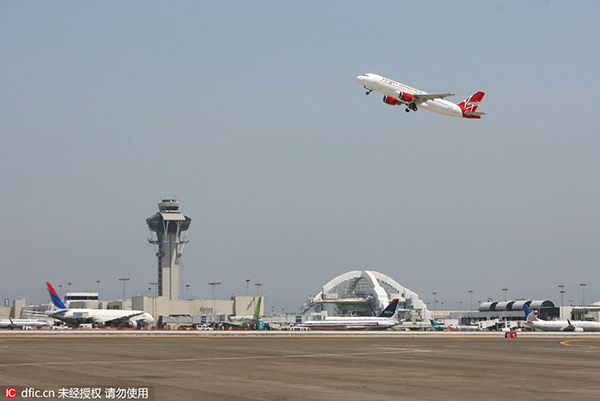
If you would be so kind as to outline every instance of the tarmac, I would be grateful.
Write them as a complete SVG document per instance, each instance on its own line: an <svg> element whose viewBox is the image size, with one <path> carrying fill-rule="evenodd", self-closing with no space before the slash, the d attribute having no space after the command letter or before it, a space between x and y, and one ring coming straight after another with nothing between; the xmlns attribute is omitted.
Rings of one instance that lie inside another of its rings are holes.
<svg viewBox="0 0 600 401"><path fill-rule="evenodd" d="M100 399L201 400L563 400L600 400L600 335L551 333L518 333L518 338L505 338L504 333L406 332L343 333L309 332L225 332L43 331L0 331L0 392L13 391L16 399Z"/></svg>

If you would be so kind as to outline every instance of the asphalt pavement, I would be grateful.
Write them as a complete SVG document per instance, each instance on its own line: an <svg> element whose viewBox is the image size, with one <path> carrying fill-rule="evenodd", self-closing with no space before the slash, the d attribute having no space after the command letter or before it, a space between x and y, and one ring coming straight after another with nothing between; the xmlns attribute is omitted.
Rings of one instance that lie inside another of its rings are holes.
<svg viewBox="0 0 600 401"><path fill-rule="evenodd" d="M600 336L556 335L523 335L506 339L502 333L483 335L444 333L390 333L381 335L309 333L281 335L221 335L213 333L128 334L79 333L39 334L1 332L0 337L0 386L6 400L6 389L14 389L16 399L100 399L207 400L532 400L600 400ZM37 396L52 395L56 398L33 397Z"/></svg>

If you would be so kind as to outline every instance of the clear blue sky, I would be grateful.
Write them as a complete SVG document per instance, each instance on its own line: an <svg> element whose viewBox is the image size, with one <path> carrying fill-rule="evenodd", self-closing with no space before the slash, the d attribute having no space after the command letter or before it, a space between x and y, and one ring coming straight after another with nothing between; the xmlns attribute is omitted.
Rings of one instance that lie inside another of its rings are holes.
<svg viewBox="0 0 600 401"><path fill-rule="evenodd" d="M69 2L0 1L0 186L2 190L0 253L2 257L0 297L46 303L45 281L93 291L99 279L104 300L121 295L120 277L129 277L128 296L147 293L148 283L156 280L156 260L144 219L156 213L159 198L178 197L182 212L193 219L182 261L185 280L196 297L212 297L209 281L220 281L216 296L246 295L246 279L261 283L268 308L294 310L335 276L351 270L375 270L387 274L431 303L433 291L451 309L469 303L468 289L474 290L474 300L504 299L503 287L511 298L548 298L560 303L557 285L566 284L566 298L582 303L581 283L586 283L586 301L600 300L599 127L600 3L596 1L533 1L521 2L490 1L374 2L267 2L121 1ZM480 120L455 119L424 111L406 114L402 107L385 106L379 94L366 95L354 77L365 72L375 72L428 92L453 92L458 103L479 89L487 93L479 109L489 114Z"/></svg>

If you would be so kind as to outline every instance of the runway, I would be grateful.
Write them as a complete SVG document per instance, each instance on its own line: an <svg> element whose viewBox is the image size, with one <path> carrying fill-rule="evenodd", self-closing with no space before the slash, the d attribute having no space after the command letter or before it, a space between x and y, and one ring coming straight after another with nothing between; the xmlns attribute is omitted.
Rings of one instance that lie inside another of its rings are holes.
<svg viewBox="0 0 600 401"><path fill-rule="evenodd" d="M188 400L490 400L511 398L521 400L596 400L600 394L600 336L519 334L517 339L505 339L502 333L479 335L472 333L408 333L348 334L309 333L256 335L250 332L224 335L220 333L103 333L91 331L71 333L0 333L0 390L13 386L18 393L28 388L53 390L57 394L60 389L103 389L98 399L108 399L106 389L148 389L148 398L124 397L120 399ZM15 399L28 399L19 394Z"/></svg>

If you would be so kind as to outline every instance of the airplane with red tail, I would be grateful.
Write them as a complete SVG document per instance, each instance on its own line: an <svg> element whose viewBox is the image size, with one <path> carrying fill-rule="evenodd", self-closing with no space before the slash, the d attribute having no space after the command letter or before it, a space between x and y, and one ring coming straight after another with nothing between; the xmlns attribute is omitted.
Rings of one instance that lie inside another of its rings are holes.
<svg viewBox="0 0 600 401"><path fill-rule="evenodd" d="M367 90L366 94L369 95L373 90L384 94L383 102L389 105L406 105L406 112L416 111L420 108L426 109L436 113L449 116L476 119L480 119L485 113L476 111L484 95L484 92L479 91L469 97L462 102L457 104L444 100L447 97L456 95L451 93L430 94L384 77L373 73L367 73L357 77L357 81L364 86Z"/></svg>

